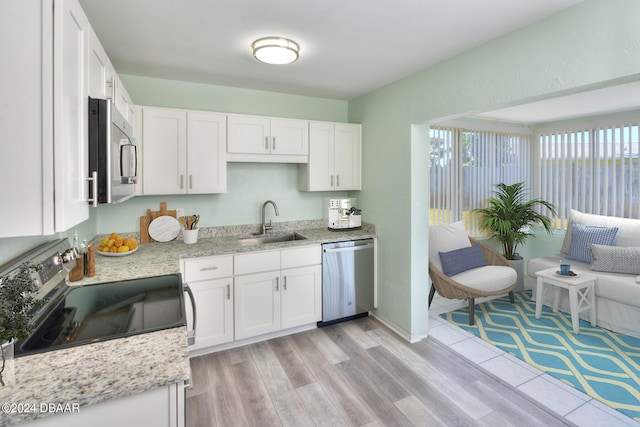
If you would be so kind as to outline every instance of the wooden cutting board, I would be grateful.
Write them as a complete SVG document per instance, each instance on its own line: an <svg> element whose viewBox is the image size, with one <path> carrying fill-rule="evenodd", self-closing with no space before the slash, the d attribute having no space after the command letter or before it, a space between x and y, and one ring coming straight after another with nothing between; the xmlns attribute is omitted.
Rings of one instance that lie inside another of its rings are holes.
<svg viewBox="0 0 640 427"><path fill-rule="evenodd" d="M176 218L176 210L167 210L167 202L160 202L160 211L152 211L149 209L146 210L146 215L140 217L140 237L139 239L140 243L152 243L156 241L149 236L148 228L151 222L155 219L161 216L170 216Z"/></svg>

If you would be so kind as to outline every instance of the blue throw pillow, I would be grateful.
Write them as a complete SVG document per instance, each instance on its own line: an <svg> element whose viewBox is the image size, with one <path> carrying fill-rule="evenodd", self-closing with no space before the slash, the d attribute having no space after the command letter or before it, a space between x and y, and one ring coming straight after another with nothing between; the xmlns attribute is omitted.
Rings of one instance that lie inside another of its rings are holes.
<svg viewBox="0 0 640 427"><path fill-rule="evenodd" d="M439 254L444 274L448 276L453 276L462 272L487 265L482 253L481 245L477 244L470 247L467 247L447 252L439 252Z"/></svg>
<svg viewBox="0 0 640 427"><path fill-rule="evenodd" d="M615 238L618 228L612 227L586 226L572 221L572 233L570 246L566 258L579 261L586 263L591 264L592 260L591 244L594 244L610 246Z"/></svg>

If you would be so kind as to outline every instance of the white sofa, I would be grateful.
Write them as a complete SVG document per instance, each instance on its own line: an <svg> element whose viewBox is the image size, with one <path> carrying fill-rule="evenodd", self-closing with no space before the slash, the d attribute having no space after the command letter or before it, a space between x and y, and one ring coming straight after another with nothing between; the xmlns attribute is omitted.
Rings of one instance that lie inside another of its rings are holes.
<svg viewBox="0 0 640 427"><path fill-rule="evenodd" d="M550 256L528 260L525 288L534 290L536 286L536 271L559 266L561 260L571 265L571 270L578 274L585 271L598 276L596 288L596 305L597 325L624 334L640 338L640 220L588 214L572 210L568 229L560 253ZM617 227L618 231L610 246L598 246L588 245L592 251L593 261L589 263L568 259L567 255L572 248L572 221L585 226L608 227ZM569 312L568 292L564 291L561 295L560 309ZM544 298L545 305L551 306L551 296L549 292ZM597 271L593 268L600 270L613 270L611 271ZM586 320L587 313L582 314ZM628 271L623 274L617 271Z"/></svg>

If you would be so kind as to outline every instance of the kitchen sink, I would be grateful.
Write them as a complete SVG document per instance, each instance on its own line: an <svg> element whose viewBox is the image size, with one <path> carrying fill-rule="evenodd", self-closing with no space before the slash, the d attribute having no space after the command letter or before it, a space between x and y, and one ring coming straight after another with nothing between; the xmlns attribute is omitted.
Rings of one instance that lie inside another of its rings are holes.
<svg viewBox="0 0 640 427"><path fill-rule="evenodd" d="M283 242L299 240L305 240L307 238L297 233L283 233L281 234L262 234L239 238L238 242L243 245L259 245L263 244Z"/></svg>

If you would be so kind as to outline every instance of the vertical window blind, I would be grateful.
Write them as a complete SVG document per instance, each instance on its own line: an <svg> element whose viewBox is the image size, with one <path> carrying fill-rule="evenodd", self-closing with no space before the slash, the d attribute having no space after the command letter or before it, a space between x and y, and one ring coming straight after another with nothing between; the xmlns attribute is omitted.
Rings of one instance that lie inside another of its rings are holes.
<svg viewBox="0 0 640 427"><path fill-rule="evenodd" d="M640 168L639 163L640 143L639 124L635 123L549 132L537 134L540 163L538 182L540 197L556 205L558 212L558 221L553 225L558 229L566 229L570 209L596 214L632 218L640 218Z"/></svg>
<svg viewBox="0 0 640 427"><path fill-rule="evenodd" d="M431 127L430 132L430 224L440 224L463 220L468 232L473 236L481 236L482 232L478 229L476 216L472 214L471 209L484 207L484 201L493 195L495 189L494 185L499 183L512 184L518 182L526 182L530 181L531 136L503 132L470 130L445 127Z"/></svg>

